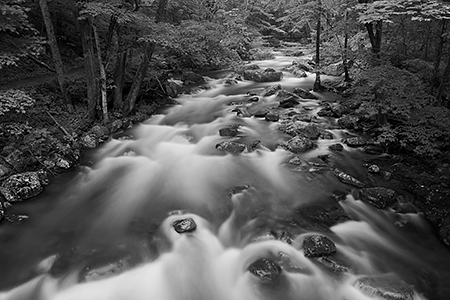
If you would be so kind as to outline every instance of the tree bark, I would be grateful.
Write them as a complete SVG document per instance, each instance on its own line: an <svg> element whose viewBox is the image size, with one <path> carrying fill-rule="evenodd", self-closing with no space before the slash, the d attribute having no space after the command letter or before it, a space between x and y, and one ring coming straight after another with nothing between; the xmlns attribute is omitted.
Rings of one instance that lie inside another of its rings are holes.
<svg viewBox="0 0 450 300"><path fill-rule="evenodd" d="M81 37L83 52L85 74L86 76L87 91L88 103L88 110L87 114L91 120L95 119L96 114L97 92L96 93L97 87L95 80L94 53L93 47L91 27L89 22L86 18L79 21L80 25Z"/></svg>
<svg viewBox="0 0 450 300"><path fill-rule="evenodd" d="M348 61L348 15L348 3L346 3L347 5L347 7L345 11L345 22L344 45L344 54L343 60L344 74L344 81L350 81Z"/></svg>
<svg viewBox="0 0 450 300"><path fill-rule="evenodd" d="M108 121L107 95L106 76L105 68L102 60L101 53L100 43L99 39L98 32L96 25L96 20L91 20L92 27L94 36L95 45L97 56L97 61L100 74L100 87L101 101L101 105L103 117L103 122L106 124Z"/></svg>
<svg viewBox="0 0 450 300"><path fill-rule="evenodd" d="M316 47L315 51L316 53L315 58L316 70L314 86L313 87L313 91L317 91L321 90L321 86L320 73L319 71L320 67L320 45L321 25L321 13L322 5L321 0L317 0L317 6L318 4L317 12L317 16L316 37Z"/></svg>
<svg viewBox="0 0 450 300"><path fill-rule="evenodd" d="M63 65L59 50L57 43L56 37L49 10L47 0L39 0L39 3L41 10L47 34L47 36L53 59L57 76L58 83L61 91L63 95L64 99L70 110L73 108L73 104L70 98L66 88L65 78Z"/></svg>
<svg viewBox="0 0 450 300"><path fill-rule="evenodd" d="M449 103L445 103L449 100L446 100L445 93L447 88L447 84L450 78L450 52L449 53L447 59L447 63L442 77L440 83L436 97L438 104L442 106L445 106ZM449 45L449 50L450 50L450 46Z"/></svg>
<svg viewBox="0 0 450 300"><path fill-rule="evenodd" d="M440 63L442 56L445 39L444 35L446 30L447 25L447 21L443 18L441 21L441 28L439 36L439 43L438 41L437 47L434 64L433 72L430 84L431 85L430 92L431 93L432 93L435 87L438 86L439 82L439 69Z"/></svg>
<svg viewBox="0 0 450 300"><path fill-rule="evenodd" d="M145 43L143 51L143 57L138 69L136 73L130 90L127 96L126 102L124 108L124 116L127 116L133 110L136 103L137 98L139 94L141 86L147 72L148 67L155 48L155 43Z"/></svg>
<svg viewBox="0 0 450 300"><path fill-rule="evenodd" d="M168 1L169 0L159 0L158 2L158 6L155 19L155 22L158 23L163 20L163 19L165 12Z"/></svg>
<svg viewBox="0 0 450 300"><path fill-rule="evenodd" d="M371 45L371 50L377 59L381 58L380 57L381 46L382 38L382 20L379 20L374 23L376 24L370 23L366 23L365 26L366 27Z"/></svg>
<svg viewBox="0 0 450 300"><path fill-rule="evenodd" d="M123 110L123 89L124 81L125 69L127 58L128 51L124 50L119 54L117 59L116 61L116 65L114 75L114 84L115 86L113 94L113 104L114 108L119 110Z"/></svg>

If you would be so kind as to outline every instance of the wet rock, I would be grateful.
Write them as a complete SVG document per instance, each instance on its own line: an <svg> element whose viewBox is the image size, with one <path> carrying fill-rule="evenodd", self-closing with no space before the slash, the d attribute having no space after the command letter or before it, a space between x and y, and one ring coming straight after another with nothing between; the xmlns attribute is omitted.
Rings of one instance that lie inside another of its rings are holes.
<svg viewBox="0 0 450 300"><path fill-rule="evenodd" d="M325 107L321 109L317 112L318 117L319 116L322 117L335 117L335 115L332 111L330 107Z"/></svg>
<svg viewBox="0 0 450 300"><path fill-rule="evenodd" d="M321 131L320 136L322 139L326 139L329 140L334 139L334 137L333 133L332 133L328 131Z"/></svg>
<svg viewBox="0 0 450 300"><path fill-rule="evenodd" d="M347 113L348 113L348 109L343 105L339 103L331 103L330 105L330 109L334 115L335 117L339 118L343 115Z"/></svg>
<svg viewBox="0 0 450 300"><path fill-rule="evenodd" d="M363 188L365 185L364 183L358 180L350 175L345 173L342 171L338 169L334 169L333 172L337 179L343 183L354 186L359 188Z"/></svg>
<svg viewBox="0 0 450 300"><path fill-rule="evenodd" d="M360 147L365 146L367 142L366 141L364 138L360 137L353 137L345 139L345 143L350 147Z"/></svg>
<svg viewBox="0 0 450 300"><path fill-rule="evenodd" d="M130 265L127 257L114 262L112 262L104 266L87 268L83 276L85 282L89 282L96 281L112 277L122 273L130 268Z"/></svg>
<svg viewBox="0 0 450 300"><path fill-rule="evenodd" d="M379 174L380 172L380 168L376 165L370 165L368 168L368 172L374 174Z"/></svg>
<svg viewBox="0 0 450 300"><path fill-rule="evenodd" d="M290 97L281 101L280 102L279 107L284 108L292 108L299 104L300 102L295 99L297 98L293 97Z"/></svg>
<svg viewBox="0 0 450 300"><path fill-rule="evenodd" d="M260 118L264 118L268 113L269 111L266 109L261 109L263 110L259 110L254 113L253 116Z"/></svg>
<svg viewBox="0 0 450 300"><path fill-rule="evenodd" d="M321 135L319 127L315 124L312 124L300 122L295 122L293 123L289 123L285 125L280 126L278 129L282 132L292 136L300 136L315 140Z"/></svg>
<svg viewBox="0 0 450 300"><path fill-rule="evenodd" d="M29 216L27 215L19 215L12 213L7 213L4 215L4 219L10 223L17 224L21 223L29 219Z"/></svg>
<svg viewBox="0 0 450 300"><path fill-rule="evenodd" d="M216 149L230 153L234 154L238 154L243 152L246 148L246 145L242 143L231 141L222 141L215 146Z"/></svg>
<svg viewBox="0 0 450 300"><path fill-rule="evenodd" d="M303 59L299 59L292 62L292 64L293 66L297 66L298 68L309 72L313 72L314 68L312 64L313 64L313 62Z"/></svg>
<svg viewBox="0 0 450 300"><path fill-rule="evenodd" d="M353 285L360 290L364 294L370 297L375 297L380 298L384 300L413 300L414 296L414 291L410 285L399 279L396 276L389 274L385 275L365 276L359 278Z"/></svg>
<svg viewBox="0 0 450 300"><path fill-rule="evenodd" d="M290 151L297 154L305 152L310 149L314 148L314 144L310 139L305 137L297 136L283 143L282 142L282 146L286 148Z"/></svg>
<svg viewBox="0 0 450 300"><path fill-rule="evenodd" d="M58 157L56 160L56 161L55 165L60 168L65 169L70 169L71 165L71 163L67 160L61 157Z"/></svg>
<svg viewBox="0 0 450 300"><path fill-rule="evenodd" d="M449 247L450 247L450 216L447 216L439 225L438 231L438 235L441 241Z"/></svg>
<svg viewBox="0 0 450 300"><path fill-rule="evenodd" d="M302 78L307 77L307 74L304 69L303 69L297 65L293 64L293 65L283 68L283 71L289 72L290 73L296 77L298 78Z"/></svg>
<svg viewBox="0 0 450 300"><path fill-rule="evenodd" d="M383 187L372 187L368 188L364 188L359 191L361 200L368 203L377 208L382 209L394 203L396 199L396 192L391 189Z"/></svg>
<svg viewBox="0 0 450 300"><path fill-rule="evenodd" d="M258 70L261 68L256 64L251 64L243 66L243 70Z"/></svg>
<svg viewBox="0 0 450 300"><path fill-rule="evenodd" d="M333 151L338 152L343 151L344 148L342 144L338 143L334 144L333 144L328 147L331 151Z"/></svg>
<svg viewBox="0 0 450 300"><path fill-rule="evenodd" d="M83 136L80 141L83 148L90 149L96 148L97 147L99 142L96 136L92 134L88 134L88 135Z"/></svg>
<svg viewBox="0 0 450 300"><path fill-rule="evenodd" d="M176 82L172 81L166 81L164 84L164 88L167 95L170 97L174 98L178 96L181 92L182 91L182 87L177 84Z"/></svg>
<svg viewBox="0 0 450 300"><path fill-rule="evenodd" d="M103 138L109 135L109 129L105 126L97 126L99 125L92 127L91 132L98 138Z"/></svg>
<svg viewBox="0 0 450 300"><path fill-rule="evenodd" d="M250 102L258 102L259 101L259 97L258 96L254 96L250 98L247 100Z"/></svg>
<svg viewBox="0 0 450 300"><path fill-rule="evenodd" d="M119 119L115 120L111 123L110 128L111 133L115 133L119 131L121 128L122 130L123 125L123 121Z"/></svg>
<svg viewBox="0 0 450 300"><path fill-rule="evenodd" d="M342 62L339 62L324 66L322 68L323 73L328 75L335 76L341 76L344 72L344 67Z"/></svg>
<svg viewBox="0 0 450 300"><path fill-rule="evenodd" d="M257 82L272 82L279 81L283 78L283 74L284 73L275 71L274 69L269 68L263 71L257 70L244 70L243 72L243 76L245 80L249 80Z"/></svg>
<svg viewBox="0 0 450 300"><path fill-rule="evenodd" d="M256 237L252 239L253 244L254 243L266 241L275 240L277 239L277 237L274 232L268 231L267 231Z"/></svg>
<svg viewBox="0 0 450 300"><path fill-rule="evenodd" d="M363 149L366 153L374 155L379 155L383 153L384 152L382 148L382 147L374 145L365 145Z"/></svg>
<svg viewBox="0 0 450 300"><path fill-rule="evenodd" d="M229 128L221 128L219 131L219 135L222 136L234 137L238 135L238 130L237 128L233 128L227 127Z"/></svg>
<svg viewBox="0 0 450 300"><path fill-rule="evenodd" d="M342 265L329 257L321 257L316 260L326 267L330 269L334 272L339 273L354 273L354 271L352 269Z"/></svg>
<svg viewBox="0 0 450 300"><path fill-rule="evenodd" d="M292 245L294 238L294 236L290 233L287 231L282 231L282 232L278 234L278 239L281 241L290 245Z"/></svg>
<svg viewBox="0 0 450 300"><path fill-rule="evenodd" d="M22 170L27 163L27 158L25 154L21 151L17 149L15 149L6 156L5 161L10 165L16 170Z"/></svg>
<svg viewBox="0 0 450 300"><path fill-rule="evenodd" d="M338 119L338 125L346 129L352 129L357 130L361 129L360 123L361 121L361 117L356 115L352 115L348 114L350 115L346 115Z"/></svg>
<svg viewBox="0 0 450 300"><path fill-rule="evenodd" d="M278 113L272 112L268 112L265 116L265 120L272 122L276 122L279 121L280 118Z"/></svg>
<svg viewBox="0 0 450 300"><path fill-rule="evenodd" d="M187 219L178 220L172 223L172 225L176 232L182 234L180 233L192 232L196 230L197 226L195 222L192 218L185 218Z"/></svg>
<svg viewBox="0 0 450 300"><path fill-rule="evenodd" d="M187 72L182 75L181 79L185 85L195 85L207 83L203 76L200 75L193 72Z"/></svg>
<svg viewBox="0 0 450 300"><path fill-rule="evenodd" d="M278 264L273 261L268 259L263 258L254 262L248 267L248 271L252 274L257 277L264 283L272 283L277 281L280 277L282 273L282 268Z"/></svg>
<svg viewBox="0 0 450 300"><path fill-rule="evenodd" d="M336 251L336 247L333 241L328 238L328 237L320 235L313 235L304 239L302 246L304 253L305 257L317 257L328 256L333 255Z"/></svg>
<svg viewBox="0 0 450 300"><path fill-rule="evenodd" d="M301 157L295 156L294 158L290 159L288 163L292 164L293 165L302 165L303 163L300 158Z"/></svg>
<svg viewBox="0 0 450 300"><path fill-rule="evenodd" d="M281 85L280 84L276 84L276 85L271 86L265 89L261 92L261 96L267 97L270 96L275 95L278 91L282 89Z"/></svg>
<svg viewBox="0 0 450 300"><path fill-rule="evenodd" d="M317 99L319 98L310 92L305 90L305 89L298 87L296 88L294 88L292 92L298 96L305 99Z"/></svg>
<svg viewBox="0 0 450 300"><path fill-rule="evenodd" d="M330 227L335 225L349 220L349 218L346 214L342 207L338 202L329 200L331 201L324 201L319 204L315 204L303 205L295 209L295 214L291 216L293 224L298 227L306 230L313 231L328 231Z"/></svg>
<svg viewBox="0 0 450 300"><path fill-rule="evenodd" d="M238 81L235 79L229 78L225 80L225 84L228 85L234 85L238 84Z"/></svg>
<svg viewBox="0 0 450 300"><path fill-rule="evenodd" d="M380 173L384 180L388 181L392 179L393 178L393 174L392 173L388 171L382 170Z"/></svg>
<svg viewBox="0 0 450 300"><path fill-rule="evenodd" d="M43 190L43 183L41 177L38 172L25 172L27 173L17 174L11 176L3 182L0 191L8 202L16 202L25 200L31 198L40 194Z"/></svg>

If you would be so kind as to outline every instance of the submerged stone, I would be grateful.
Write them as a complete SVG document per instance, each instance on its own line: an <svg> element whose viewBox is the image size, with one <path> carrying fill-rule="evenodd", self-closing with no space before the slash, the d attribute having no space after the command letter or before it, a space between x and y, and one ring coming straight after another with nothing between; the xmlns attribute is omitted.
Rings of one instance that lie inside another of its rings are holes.
<svg viewBox="0 0 450 300"><path fill-rule="evenodd" d="M305 257L319 257L333 255L336 251L336 247L333 241L328 238L328 237L320 235L313 235L306 238L303 242L302 246L304 253Z"/></svg>
<svg viewBox="0 0 450 300"><path fill-rule="evenodd" d="M281 101L280 102L279 107L284 108L292 108L299 104L301 102L297 101L294 97L290 97L285 99Z"/></svg>
<svg viewBox="0 0 450 300"><path fill-rule="evenodd" d="M331 151L333 151L338 152L343 151L344 148L342 144L338 143L334 144L333 144L328 147Z"/></svg>
<svg viewBox="0 0 450 300"><path fill-rule="evenodd" d="M219 130L219 135L222 136L226 136L233 137L237 135L238 133L238 132L237 128L233 128L227 127L229 128L223 128Z"/></svg>
<svg viewBox="0 0 450 300"><path fill-rule="evenodd" d="M187 219L178 220L172 223L172 225L176 232L182 234L180 233L192 232L196 230L197 226L195 222L192 218L185 218Z"/></svg>
<svg viewBox="0 0 450 300"><path fill-rule="evenodd" d="M279 121L280 118L278 113L272 112L268 112L265 116L265 120L272 122L276 122Z"/></svg>
<svg viewBox="0 0 450 300"><path fill-rule="evenodd" d="M368 203L377 208L382 209L394 203L396 199L396 192L391 189L383 187L371 187L367 188L364 188L359 191L361 200Z"/></svg>
<svg viewBox="0 0 450 300"><path fill-rule="evenodd" d="M366 276L361 277L355 282L354 286L358 288L362 293L370 297L377 297L377 299L390 300L413 300L414 296L414 291L411 286L395 276L390 274L386 275Z"/></svg>
<svg viewBox="0 0 450 300"><path fill-rule="evenodd" d="M280 278L282 272L282 268L278 264L273 261L268 259L263 258L254 262L248 267L248 271L252 274L257 277L264 283L272 283L276 281Z"/></svg>

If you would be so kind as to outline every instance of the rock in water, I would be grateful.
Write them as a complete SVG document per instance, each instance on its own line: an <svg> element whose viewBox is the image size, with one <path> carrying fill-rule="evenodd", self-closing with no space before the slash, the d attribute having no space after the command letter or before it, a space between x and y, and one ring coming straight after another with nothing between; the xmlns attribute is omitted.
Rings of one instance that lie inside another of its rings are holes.
<svg viewBox="0 0 450 300"><path fill-rule="evenodd" d="M280 84L276 84L276 85L271 86L265 89L261 92L261 96L267 97L270 96L275 95L278 91L282 89L281 85Z"/></svg>
<svg viewBox="0 0 450 300"><path fill-rule="evenodd" d="M378 299L389 300L413 300L414 296L414 291L411 286L396 277L396 276L388 274L388 275L369 276L365 276L361 277L355 282L354 286L360 290L366 295L370 297L374 296Z"/></svg>
<svg viewBox="0 0 450 300"><path fill-rule="evenodd" d="M353 137L345 139L345 143L350 147L360 147L365 146L367 142L366 141L364 138L360 137Z"/></svg>
<svg viewBox="0 0 450 300"><path fill-rule="evenodd" d="M308 138L300 136L297 136L283 143L282 146L286 148L290 151L297 154L300 153L305 152L310 149L314 148L314 143Z"/></svg>
<svg viewBox="0 0 450 300"><path fill-rule="evenodd" d="M274 112L268 112L265 116L265 120L272 122L276 122L279 121L279 114L278 114Z"/></svg>
<svg viewBox="0 0 450 300"><path fill-rule="evenodd" d="M333 241L328 238L328 237L320 235L313 235L306 238L303 242L302 248L306 257L315 257L330 256L336 252L336 247Z"/></svg>
<svg viewBox="0 0 450 300"><path fill-rule="evenodd" d="M222 141L215 146L216 149L230 153L234 154L238 154L243 152L246 148L246 145L238 142L230 141Z"/></svg>
<svg viewBox="0 0 450 300"><path fill-rule="evenodd" d="M192 232L196 230L197 226L195 222L192 218L185 218L187 219L178 220L172 223L172 225L176 232L182 234L180 233Z"/></svg>
<svg viewBox="0 0 450 300"><path fill-rule="evenodd" d="M237 136L238 132L237 128L233 128L229 127L227 128L223 128L219 130L219 135L222 136L227 136L232 137Z"/></svg>
<svg viewBox="0 0 450 300"><path fill-rule="evenodd" d="M272 283L276 281L280 278L282 270L280 266L276 263L273 261L268 259L262 258L252 263L248 268L249 272L260 279L262 282L267 283Z"/></svg>
<svg viewBox="0 0 450 300"><path fill-rule="evenodd" d="M337 178L337 179L346 184L348 184L359 188L363 188L365 185L364 183L358 180L350 175L345 173L342 171L338 169L334 169L333 172L333 173Z"/></svg>
<svg viewBox="0 0 450 300"><path fill-rule="evenodd" d="M319 98L310 92L306 90L299 87L296 88L294 88L292 92L302 98L307 99L317 99Z"/></svg>
<svg viewBox="0 0 450 300"><path fill-rule="evenodd" d="M391 205L395 202L396 194L394 190L388 188L380 187L372 187L368 188L364 188L360 190L360 199L380 209L386 208L387 206Z"/></svg>
<svg viewBox="0 0 450 300"><path fill-rule="evenodd" d="M328 147L331 151L333 151L338 152L343 151L343 145L339 143L335 143L337 144L333 144Z"/></svg>
<svg viewBox="0 0 450 300"><path fill-rule="evenodd" d="M40 176L38 172L25 172L27 173L18 174L10 176L7 180L4 181L0 189L0 190L7 201L12 202L16 202L24 200L31 198L40 194L43 190L42 184Z"/></svg>

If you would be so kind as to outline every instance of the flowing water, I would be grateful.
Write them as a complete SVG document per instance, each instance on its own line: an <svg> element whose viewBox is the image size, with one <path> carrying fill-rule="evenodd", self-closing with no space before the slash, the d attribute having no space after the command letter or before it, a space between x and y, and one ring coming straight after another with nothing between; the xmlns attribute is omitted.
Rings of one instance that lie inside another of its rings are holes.
<svg viewBox="0 0 450 300"><path fill-rule="evenodd" d="M334 135L334 139L318 139L316 148L298 156L300 163L296 165L288 163L295 155L276 146L290 137L277 130L278 123L249 116L260 108L278 108L277 96L263 97L257 102L249 102L248 92L258 92L272 84L243 81L235 85L226 85L224 75L211 73L207 89L192 95L183 95L176 99L179 104L172 107L108 142L86 156L93 162L54 181L40 197L14 206L19 212L31 214L30 219L18 226L3 223L0 228L0 299L126 299L185 300L216 299L292 299L343 300L382 299L358 289L355 283L361 276L394 275L414 288L414 299L448 299L450 295L450 251L441 244L428 224L418 212L380 211L355 198L351 187L339 182L329 170L318 172L313 163L319 155L329 154L330 163L372 186L382 185L401 190L378 178L369 178L362 161L375 158L347 146L342 153L329 152L328 147L350 133L337 128L334 119L316 118L315 122ZM302 248L303 240L313 234L323 234L335 242L337 251L330 259L306 258ZM272 259L281 265L281 277L269 283L248 271L250 265L261 258ZM215 145L224 140L232 140L250 144L261 141L256 150L234 155L216 149ZM286 91L298 87L311 89L314 77L296 78L287 73L280 83ZM322 206L332 208L348 217L338 223L311 217ZM287 112L299 112L314 115L320 108L318 100L304 100L301 104ZM172 226L173 222L190 217L198 227L191 233L177 233ZM280 54L273 60L255 62L262 67L281 68L291 64L292 59ZM239 125L239 135L233 138L219 136L219 129ZM344 191L348 196L339 202L329 196L336 190ZM269 237L279 236L289 233L293 239L291 244ZM323 100L333 100L337 96L329 94L316 94ZM236 114L236 106L240 107L240 114ZM412 196L402 193L406 200Z"/></svg>

